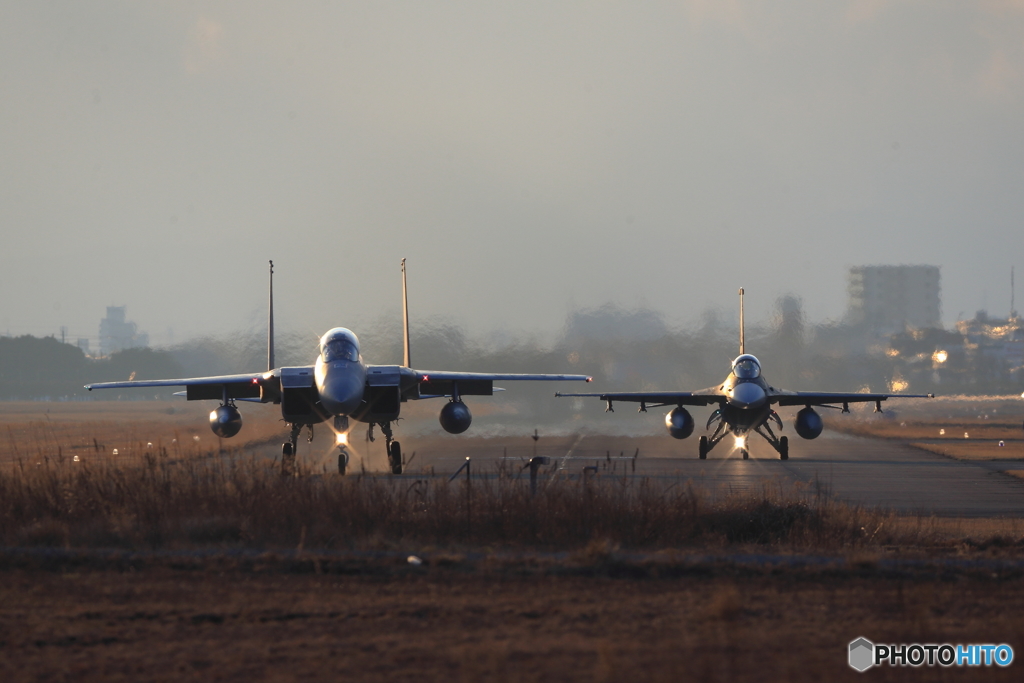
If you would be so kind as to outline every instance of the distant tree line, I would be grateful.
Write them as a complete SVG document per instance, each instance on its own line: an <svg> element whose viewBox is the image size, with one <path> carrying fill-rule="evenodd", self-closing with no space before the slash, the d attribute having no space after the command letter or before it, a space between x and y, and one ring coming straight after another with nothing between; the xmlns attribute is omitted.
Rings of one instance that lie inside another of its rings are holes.
<svg viewBox="0 0 1024 683"><path fill-rule="evenodd" d="M134 379L149 379L181 376L182 368L171 353L147 348L134 348L114 353L103 359L89 359L79 347L63 343L53 336L40 338L27 335L16 337L0 337L0 400L35 400L42 399L59 400L78 399L90 394L82 385L93 382L127 380L134 375Z"/></svg>
<svg viewBox="0 0 1024 683"><path fill-rule="evenodd" d="M514 403L513 413L528 421L560 421L581 410L579 402L553 398L554 390L696 390L721 382L738 352L738 329L733 314L710 310L687 329L673 328L660 313L646 309L625 309L610 305L571 312L560 334L554 340L508 331L474 340L454 321L429 317L412 328L412 366L419 370L452 370L524 373L579 373L594 376L595 383L586 387L540 383L508 383L501 401ZM986 372L978 361L964 362L960 335L936 330L897 335L885 340L872 339L865 329L838 323L806 325L798 298L782 297L771 319L761 325L748 325L745 350L760 357L766 377L776 387L804 390L932 391L966 393L1021 392L1021 377L996 369ZM81 350L51 337L38 338L29 336L0 338L0 399L75 398L89 394L81 386L88 382L200 376L258 371L267 367L265 332L254 330L224 336L199 338L163 350L129 349L98 360L88 359ZM365 361L380 364L401 364L403 349L400 321L384 317L356 328ZM318 338L307 334L279 333L276 342L276 366L309 365L316 359ZM168 397L173 390L130 390L119 395L125 398ZM933 369L932 353L939 347L950 352L941 374Z"/></svg>

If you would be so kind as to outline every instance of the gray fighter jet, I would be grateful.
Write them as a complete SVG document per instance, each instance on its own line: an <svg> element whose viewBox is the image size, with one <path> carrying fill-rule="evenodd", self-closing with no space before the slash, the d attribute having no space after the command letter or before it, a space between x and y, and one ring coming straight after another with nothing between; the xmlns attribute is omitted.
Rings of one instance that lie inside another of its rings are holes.
<svg viewBox="0 0 1024 683"><path fill-rule="evenodd" d="M744 289L740 289L740 354L732 363L732 370L721 384L694 392L559 393L559 397L596 397L607 402L606 412L613 411L613 401L640 402L639 412L646 412L648 407L676 406L665 416L665 426L672 437L682 439L691 435L695 427L694 419L684 406L699 406L718 405L707 421L706 430L717 422L717 427L710 437L701 435L698 446L699 459L705 459L713 448L731 433L735 439L735 445L745 460L750 456L746 438L752 432L759 434L776 450L783 461L789 458L789 441L787 436L776 436L771 427L772 422L781 430L784 424L772 406L805 406L798 412L794 426L798 435L805 439L814 439L820 435L824 427L822 419L812 406L838 409L840 404L844 413L848 413L850 402L875 402L875 412L881 412L881 402L890 398L933 398L932 394L837 393L787 391L771 386L761 374L761 364L755 356L745 353L743 310Z"/></svg>
<svg viewBox="0 0 1024 683"><path fill-rule="evenodd" d="M197 378L111 382L86 385L89 390L146 387L184 386L186 400L220 400L220 406L209 415L211 429L219 437L232 437L240 431L243 422L235 401L247 401L280 404L283 418L290 428L290 439L282 445L282 472L293 473L298 439L303 428L308 426L312 440L313 425L332 419L338 447L338 469L344 475L349 459L348 446L349 418L369 424L369 437L373 441L373 426L379 426L385 437L391 473L402 474L403 463L400 444L393 437L392 423L398 419L402 402L427 398L449 398L440 412L440 424L447 432L457 434L468 430L472 420L471 412L463 401L465 395L492 395L494 381L526 380L541 381L592 381L586 375L481 373L413 370L410 366L410 341L405 259L402 259L404 365L368 365L363 362L357 336L347 328L339 327L327 331L320 340L319 353L314 365L295 367L274 367L273 301L273 265L270 261L270 297L268 335L268 369L262 372Z"/></svg>

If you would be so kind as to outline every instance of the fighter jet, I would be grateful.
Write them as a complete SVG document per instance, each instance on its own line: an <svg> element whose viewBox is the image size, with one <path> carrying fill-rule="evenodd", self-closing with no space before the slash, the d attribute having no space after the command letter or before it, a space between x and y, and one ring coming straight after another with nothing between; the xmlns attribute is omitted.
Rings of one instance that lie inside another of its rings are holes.
<svg viewBox="0 0 1024 683"><path fill-rule="evenodd" d="M363 362L358 337L344 326L330 329L320 338L318 355L313 365L296 367L275 367L273 315L273 261L270 262L270 283L267 370L253 373L195 378L109 382L84 385L88 390L184 386L186 400L220 400L220 405L209 414L210 427L217 436L227 438L237 435L243 425L236 401L280 404L283 419L290 426L290 439L282 445L282 473L294 474L298 439L303 428L308 427L311 441L314 425L332 419L338 447L338 470L343 475L349 462L348 439L350 419L370 424L368 435L373 441L373 427L378 425L384 435L391 473L402 474L403 463L400 443L395 441L391 424L399 418L402 402L429 398L449 398L440 412L439 421L444 430L453 434L466 432L473 417L462 397L470 395L492 395L494 381L592 381L587 375L481 373L415 370L411 368L409 322L405 259L402 259L404 361L402 365L369 365Z"/></svg>
<svg viewBox="0 0 1024 683"><path fill-rule="evenodd" d="M607 402L606 412L613 411L613 401L640 402L639 412L646 412L649 407L675 406L665 417L666 428L673 438L683 439L691 435L695 427L694 419L684 406L699 406L718 405L708 419L705 430L718 423L711 436L700 436L698 446L699 459L706 459L709 452L731 433L735 439L735 446L745 460L749 458L748 437L751 432L757 433L771 445L783 461L789 457L789 441L787 436L776 436L771 424L782 430L783 422L772 406L805 406L798 413L794 425L797 434L805 439L813 439L822 434L824 423L813 407L841 408L843 413L849 413L849 404L857 402L875 402L875 412L881 412L881 402L890 398L933 398L933 394L840 393L786 391L773 386L761 375L761 364L755 356L746 353L743 313L743 288L739 291L740 303L740 326L739 355L732 363L731 372L721 384L693 392L559 393L554 394L561 397L596 397Z"/></svg>

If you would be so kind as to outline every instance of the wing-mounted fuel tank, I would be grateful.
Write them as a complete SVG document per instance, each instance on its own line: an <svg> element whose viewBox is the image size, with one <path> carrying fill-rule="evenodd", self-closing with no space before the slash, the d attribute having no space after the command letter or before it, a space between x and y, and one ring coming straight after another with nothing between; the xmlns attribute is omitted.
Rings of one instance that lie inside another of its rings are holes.
<svg viewBox="0 0 1024 683"><path fill-rule="evenodd" d="M808 405L798 412L795 423L795 429L798 435L805 439L813 439L819 436L823 430L823 421L820 415Z"/></svg>
<svg viewBox="0 0 1024 683"><path fill-rule="evenodd" d="M473 383L460 380L443 383L448 386L441 387L442 383L434 382L431 391L445 391L444 395L450 395L450 400L442 409L439 416L439 421L443 429L448 433L457 434L463 433L470 427L472 420L472 415L470 410L461 399L464 387L467 393L474 393L481 392L486 388ZM491 388L489 386L485 389L490 392ZM424 389L421 383L420 391Z"/></svg>
<svg viewBox="0 0 1024 683"><path fill-rule="evenodd" d="M467 405L460 400L453 399L445 405L440 412L439 421L444 430L449 433L456 434L463 433L470 427L472 420L471 412Z"/></svg>
<svg viewBox="0 0 1024 683"><path fill-rule="evenodd" d="M286 422L297 424L313 424L324 421L326 414L319 402L319 396L314 379L314 371L312 367L282 367L280 371L280 401L282 416Z"/></svg>
<svg viewBox="0 0 1024 683"><path fill-rule="evenodd" d="M672 437L678 439L684 439L691 435L694 429L694 420L691 414L682 406L678 406L666 414L665 421L666 428Z"/></svg>
<svg viewBox="0 0 1024 683"><path fill-rule="evenodd" d="M242 427L243 423L241 415L235 406L230 404L220 406L211 412L209 417L211 429L218 437L229 438L238 434Z"/></svg>

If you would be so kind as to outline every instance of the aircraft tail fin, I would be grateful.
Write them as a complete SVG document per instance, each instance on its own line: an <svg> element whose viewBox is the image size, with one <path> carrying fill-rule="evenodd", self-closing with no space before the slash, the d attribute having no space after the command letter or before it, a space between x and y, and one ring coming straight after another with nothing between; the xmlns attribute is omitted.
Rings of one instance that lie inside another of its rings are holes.
<svg viewBox="0 0 1024 683"><path fill-rule="evenodd" d="M402 257L401 263L403 302L403 324L404 346L403 365L406 367L411 367L411 358L410 339L409 320L407 290L406 273L406 259Z"/></svg>
<svg viewBox="0 0 1024 683"><path fill-rule="evenodd" d="M744 294L744 289L740 287L739 292L739 354L741 355L745 354L745 337L744 314L744 304L743 300Z"/></svg>
<svg viewBox="0 0 1024 683"><path fill-rule="evenodd" d="M273 261L269 261L270 267L269 307L268 324L268 346L267 357L268 371L275 369L274 346L274 323L273 300Z"/></svg>

